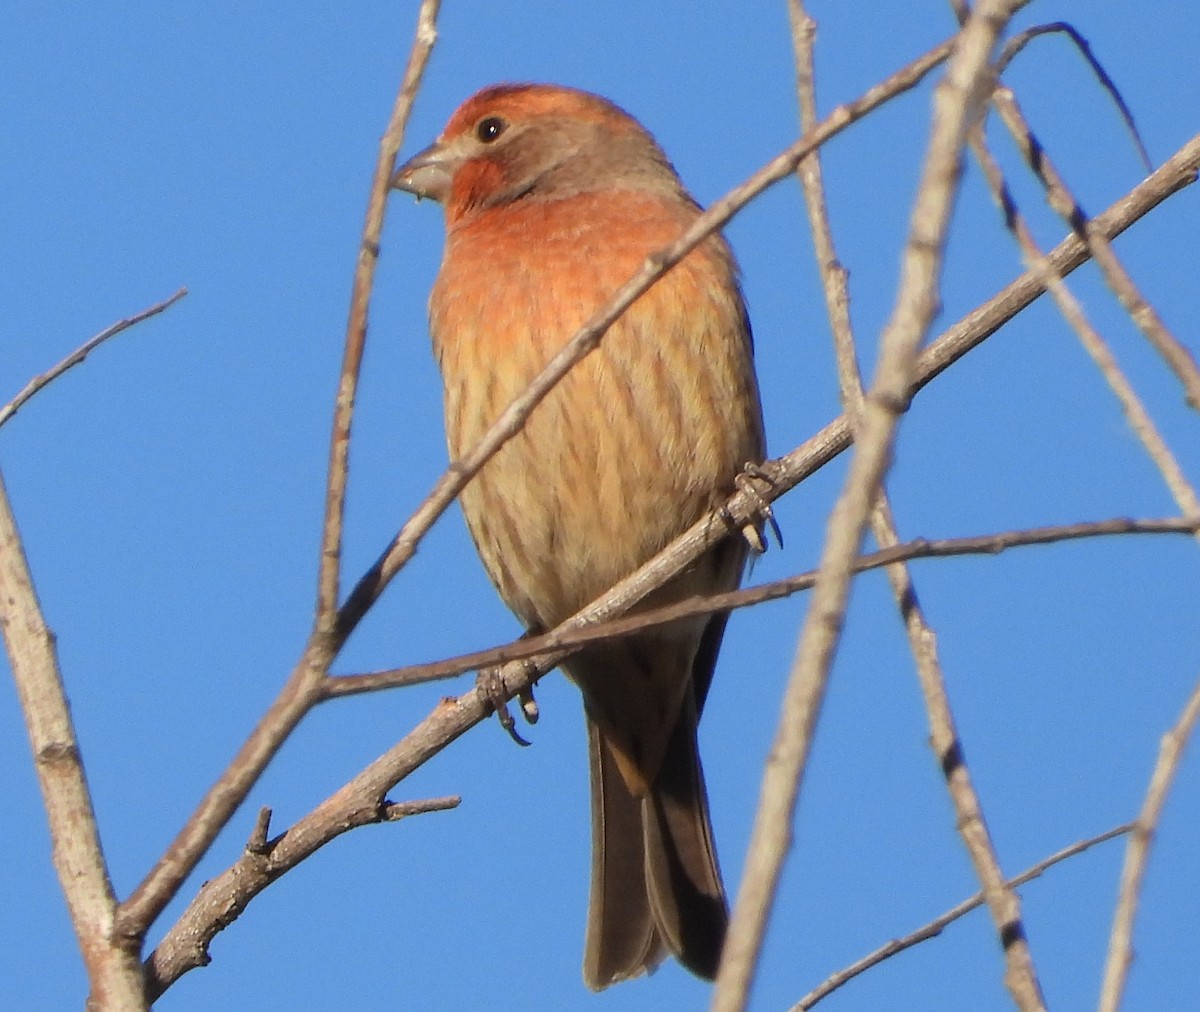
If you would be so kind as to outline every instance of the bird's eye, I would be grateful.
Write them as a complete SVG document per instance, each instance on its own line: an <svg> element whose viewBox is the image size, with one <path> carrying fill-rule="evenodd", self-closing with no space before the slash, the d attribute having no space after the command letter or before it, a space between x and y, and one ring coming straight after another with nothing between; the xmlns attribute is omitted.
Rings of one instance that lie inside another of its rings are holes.
<svg viewBox="0 0 1200 1012"><path fill-rule="evenodd" d="M478 139L485 144L493 142L505 131L507 124L504 119L494 116L483 118L477 125L475 132Z"/></svg>

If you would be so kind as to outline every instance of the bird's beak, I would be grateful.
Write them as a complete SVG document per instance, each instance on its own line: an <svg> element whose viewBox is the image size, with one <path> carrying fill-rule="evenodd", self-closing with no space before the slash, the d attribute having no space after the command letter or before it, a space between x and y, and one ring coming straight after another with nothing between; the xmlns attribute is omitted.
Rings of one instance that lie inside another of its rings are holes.
<svg viewBox="0 0 1200 1012"><path fill-rule="evenodd" d="M410 192L419 198L427 198L443 203L449 194L454 171L459 159L442 144L436 142L404 163L392 176L389 185L393 188Z"/></svg>

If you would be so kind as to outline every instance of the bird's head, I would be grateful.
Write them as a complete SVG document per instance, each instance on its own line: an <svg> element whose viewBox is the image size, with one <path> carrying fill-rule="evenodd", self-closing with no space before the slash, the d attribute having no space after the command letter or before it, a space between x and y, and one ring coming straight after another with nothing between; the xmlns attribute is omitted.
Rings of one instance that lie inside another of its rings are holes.
<svg viewBox="0 0 1200 1012"><path fill-rule="evenodd" d="M480 91L457 108L437 141L400 166L391 179L392 187L443 203L450 224L474 212L527 199L555 200L593 191L636 190L674 198L684 193L676 173L651 135L634 119L610 101L588 92L552 85L530 84L501 84Z"/></svg>

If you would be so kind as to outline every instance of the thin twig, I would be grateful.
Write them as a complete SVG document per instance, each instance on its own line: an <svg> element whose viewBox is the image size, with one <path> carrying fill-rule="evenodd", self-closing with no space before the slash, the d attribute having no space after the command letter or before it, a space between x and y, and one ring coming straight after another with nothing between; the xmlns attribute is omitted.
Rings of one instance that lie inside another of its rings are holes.
<svg viewBox="0 0 1200 1012"><path fill-rule="evenodd" d="M1176 376L1184 389L1187 404L1200 411L1200 369L1190 351L1172 334L1156 311L1143 294L1114 251L1107 237L1097 232L1086 214L1069 190L1046 151L1032 131L1013 93L1007 87L999 87L992 95L992 104L1021 151L1026 162L1044 186L1049 204L1088 244L1090 251L1106 282L1122 306Z"/></svg>
<svg viewBox="0 0 1200 1012"><path fill-rule="evenodd" d="M778 730L764 776L744 873L733 914L712 1005L715 1012L740 1012L746 1005L785 859L797 799L838 642L856 556L878 491L890 462L899 416L906 408L914 390L919 348L936 313L939 275L968 131L980 114L991 88L989 58L1008 19L1024 4L1019 0L984 0L960 32L945 75L935 91L933 125L912 214L896 306L881 337L878 368L864 406L849 474L828 524L820 568L786 690ZM1018 939L1005 947L1008 987L1022 1009L1040 1009L1044 1005L1027 945ZM1002 924L1019 924L1020 915L1014 894L1005 892L1002 880L984 880L984 890L995 919Z"/></svg>
<svg viewBox="0 0 1200 1012"><path fill-rule="evenodd" d="M442 660L367 673L328 676L325 687L325 699L406 687L451 678L465 673L525 659L545 670L564 655L597 643L642 632L683 619L740 609L785 598L812 588L818 571L812 570L772 582L711 595L693 597L668 605L588 625L557 628L544 634L525 637L479 651L470 652ZM1133 519L1115 518L1107 520L1025 529L978 536L898 543L858 557L853 565L856 574L918 560L979 555L995 556L1017 547L1046 545L1063 541L1112 536L1156 534L1195 535L1200 529L1200 518Z"/></svg>
<svg viewBox="0 0 1200 1012"><path fill-rule="evenodd" d="M90 339L50 369L30 380L22 390L9 402L0 408L0 426L2 426L24 406L37 393L71 368L84 361L91 352L109 339L143 321L166 310L188 294L187 288L181 288L169 298L112 325Z"/></svg>
<svg viewBox="0 0 1200 1012"><path fill-rule="evenodd" d="M1159 756L1153 771L1144 801L1127 847L1102 984L1099 1012L1115 1012L1120 1006L1133 956L1132 939L1134 922L1151 846L1171 784L1177 772L1186 746L1200 714L1200 681L1192 691L1176 724L1162 739Z"/></svg>
<svg viewBox="0 0 1200 1012"><path fill-rule="evenodd" d="M819 152L814 152L799 163L797 172L804 195L814 242L814 251L822 280L827 312L834 338L835 357L842 403L853 423L861 412L863 392L855 340L849 314L849 297L845 269L838 259L829 222ZM816 24L806 10L802 0L791 0L789 6L802 130L808 130L817 113L813 48Z"/></svg>
<svg viewBox="0 0 1200 1012"><path fill-rule="evenodd" d="M399 802L385 802L381 808L382 821L398 821L412 816L440 811L452 810L461 804L461 796L453 795L415 801Z"/></svg>
<svg viewBox="0 0 1200 1012"><path fill-rule="evenodd" d="M930 729L930 742L953 806L958 830L982 884L1003 882L1004 876L966 760L949 699L938 654L937 637L923 610L913 577L904 562L887 565L887 575L903 621L925 703ZM864 409L864 395L848 308L847 275L838 263L828 218L818 153L801 163L800 174L825 291L826 304L834 336L842 400L849 416L856 424ZM798 88L803 124L815 115L816 104L812 49L813 28L800 0L793 0L793 38L798 70ZM900 541L885 484L881 483L869 522L877 543L886 550ZM998 919L1001 911L1008 917L1020 904L1009 887L1001 885L999 900L990 906L1001 938L1024 935L1020 925Z"/></svg>
<svg viewBox="0 0 1200 1012"><path fill-rule="evenodd" d="M306 648L284 686L224 772L210 788L168 848L118 911L118 931L133 944L139 946L150 926L176 894L293 729L320 698L323 679L344 638L338 635L335 609L338 592L341 538L350 431L358 369L365 337L366 311L377 253L380 215L415 86L436 38L434 23L440 0L423 0L408 66L383 140L371 189L363 240L356 268L341 380L335 406L321 559L319 564L317 617Z"/></svg>
<svg viewBox="0 0 1200 1012"><path fill-rule="evenodd" d="M804 1012L863 972L905 950L939 935L952 923L985 903L984 894L981 892L950 909L924 926L898 939L894 939L829 977L797 1002L789 1012ZM1091 838L1071 845L1046 858L1006 883L1007 888L1013 889L1041 876L1050 867L1134 829L1135 823L1127 823Z"/></svg>
<svg viewBox="0 0 1200 1012"><path fill-rule="evenodd" d="M1008 40L995 62L995 74L999 77L1004 73L1014 58L1034 39L1049 34L1064 34L1070 39L1089 66L1120 112L1124 124L1135 144L1147 172L1152 171L1153 167L1132 113L1115 83L1095 55L1086 39L1068 22L1055 22L1029 28Z"/></svg>
<svg viewBox="0 0 1200 1012"><path fill-rule="evenodd" d="M324 521L322 531L315 628L326 635L334 636L339 592L342 542L352 419L367 329L369 306L378 257L389 184L419 86L437 37L436 22L441 0L423 0L418 13L416 35L392 113L380 144L380 151L371 187L353 282L344 352L332 426Z"/></svg>

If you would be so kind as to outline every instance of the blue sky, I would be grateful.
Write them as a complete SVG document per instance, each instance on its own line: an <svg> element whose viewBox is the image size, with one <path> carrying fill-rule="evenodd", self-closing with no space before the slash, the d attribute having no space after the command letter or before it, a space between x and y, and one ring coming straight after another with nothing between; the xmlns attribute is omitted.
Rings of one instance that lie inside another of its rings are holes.
<svg viewBox="0 0 1200 1012"><path fill-rule="evenodd" d="M192 294L167 314L122 336L44 392L0 432L0 460L59 650L116 886L123 896L135 886L276 692L301 649L311 617L330 412L367 185L412 35L416 3L331 4L14 7L1 39L0 402L98 330L186 286ZM212 947L213 964L182 979L158 1005L163 1009L360 1007L626 1010L703 1007L708 989L675 966L593 997L579 979L589 860L584 736L577 692L556 673L543 681L533 748L517 750L492 723L476 729L393 792L396 799L461 793L461 809L347 835L266 892ZM1159 743L1198 675L1197 547L1183 538L1087 542L915 566L918 589L936 631L968 759L1006 872L1134 817ZM933 756L910 657L883 577L871 574L856 584L753 1007L784 1008L834 970L938 914L976 889ZM785 4L468 5L450 0L404 150L423 147L464 97L494 80L549 80L596 90L618 101L653 130L700 201L711 202L795 139L797 121ZM1174 507L1111 396L1053 307L1041 301L923 392L904 421L890 487L902 536L948 537L1115 515L1166 516ZM440 256L441 214L399 195L390 203L355 432L346 551L348 580L372 561L446 465L438 384L423 309ZM789 180L754 203L727 230L744 267L772 454L785 453L839 413L832 352L798 187ZM0 678L0 919L0 1006L33 1011L81 1007L86 985L59 891L12 681ZM866 364L889 308L931 100L928 83L834 141L824 155L831 213ZM740 613L732 622L701 736L724 872L735 889L804 598ZM457 511L450 512L349 643L337 672L384 668L492 645L520 631L484 578ZM1100 1L1032 5L1019 23L1068 19L1087 37L1130 104L1154 161L1162 161L1197 130L1199 12L1182 0L1163 0L1152 15ZM260 804L287 826L395 741L461 681L327 704L298 729L184 893L236 860ZM1110 102L1063 39L1047 38L1018 59L1007 78L1086 210L1101 211L1145 174ZM1192 1004L1197 986L1200 784L1192 755L1169 802L1147 880L1128 1008L1163 1009ZM1066 1010L1094 1005L1124 845L1090 851L1022 889L1029 934L1050 1004ZM987 916L979 912L829 998L829 1009L1006 1009L1002 960ZM814 4L821 108L849 100L953 31L947 4ZM1116 248L1174 332L1195 350L1200 334L1195 298L1199 194L1187 191L1132 229ZM955 216L939 330L1016 276L1021 262L972 166ZM1144 397L1188 475L1200 479L1195 413L1092 270L1070 282ZM778 504L787 542L756 565L759 582L810 568L846 463L834 463ZM1043 246L1063 235L996 128L990 133Z"/></svg>

